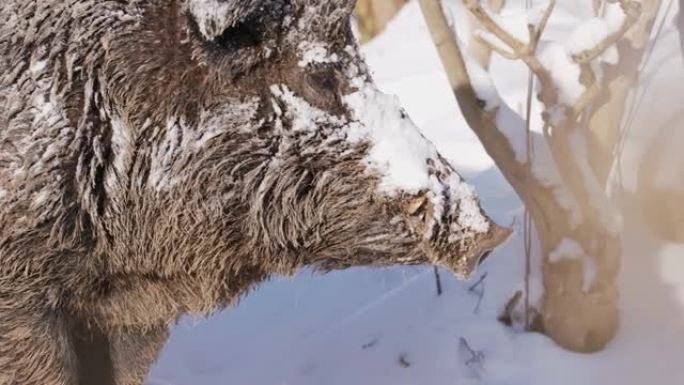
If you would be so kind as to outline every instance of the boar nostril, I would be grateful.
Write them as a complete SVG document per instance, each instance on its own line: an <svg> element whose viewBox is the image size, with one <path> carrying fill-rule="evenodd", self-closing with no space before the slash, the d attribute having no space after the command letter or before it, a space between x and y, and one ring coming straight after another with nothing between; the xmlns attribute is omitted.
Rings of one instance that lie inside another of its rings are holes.
<svg viewBox="0 0 684 385"><path fill-rule="evenodd" d="M478 266L480 265L491 255L492 251L493 250L487 250L489 251L485 251L480 257L478 261Z"/></svg>

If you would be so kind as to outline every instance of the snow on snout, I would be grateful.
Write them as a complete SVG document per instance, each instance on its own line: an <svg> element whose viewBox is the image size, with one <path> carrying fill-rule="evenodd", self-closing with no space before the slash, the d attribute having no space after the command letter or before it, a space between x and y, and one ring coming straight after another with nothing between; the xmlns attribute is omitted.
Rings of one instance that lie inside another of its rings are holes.
<svg viewBox="0 0 684 385"><path fill-rule="evenodd" d="M370 84L366 84L358 91L345 97L345 102L351 110L354 121L350 124L347 138L351 141L370 141L371 147L367 161L371 167L375 168L382 176L380 187L381 192L391 196L397 196L400 192L415 193L427 191L435 207L435 219L439 220L443 214L445 194L451 204L451 210L458 208L458 223L461 227L470 229L476 232L484 233L489 230L489 221L482 215L474 189L463 181L450 165L444 164L444 160L438 154L435 146L423 136L401 107L396 97L381 93ZM442 173L440 178L431 168L430 163Z"/></svg>
<svg viewBox="0 0 684 385"><path fill-rule="evenodd" d="M298 47L301 60L297 63L300 67L305 68L312 65L318 64L335 63L339 61L339 56L334 53L330 53L326 44L319 42L310 42L306 41L301 43L300 43Z"/></svg>
<svg viewBox="0 0 684 385"><path fill-rule="evenodd" d="M423 136L401 107L396 97L384 94L371 84L355 77L350 83L358 85L358 91L345 96L343 100L351 114L351 121L313 106L283 84L271 86L270 90L274 99L273 106L276 117L276 127L283 127L282 118L289 120L293 131L298 132L314 131L325 125L339 127L334 139L343 139L353 144L367 142L371 144L366 163L369 168L381 176L378 193L397 198L402 193L415 194L426 193L433 204L435 222L442 221L444 210L449 209L449 214L456 214L458 229L452 229L457 233L465 229L479 233L486 233L489 229L489 220L482 214L475 192L438 153L435 146Z"/></svg>

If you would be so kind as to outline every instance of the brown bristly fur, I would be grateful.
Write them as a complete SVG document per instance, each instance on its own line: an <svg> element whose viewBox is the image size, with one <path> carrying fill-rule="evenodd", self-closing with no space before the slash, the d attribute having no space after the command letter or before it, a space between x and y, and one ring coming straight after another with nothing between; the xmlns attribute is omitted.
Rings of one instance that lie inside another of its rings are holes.
<svg viewBox="0 0 684 385"><path fill-rule="evenodd" d="M417 201L416 193L380 194L381 173L366 162L371 143L346 141L335 124L351 115L340 97L354 90L345 68L357 68L368 82L348 24L353 1L321 0L5 0L0 3L0 164L0 385L141 384L168 335L168 328L183 314L206 315L235 303L256 285L275 275L292 275L306 266L322 271L357 266L389 266L399 264L438 264L467 275L482 254L502 242L507 233L491 223L489 232L478 233L456 226L459 207L444 181L444 214L435 219L431 202ZM288 104L273 96L272 85L281 85L334 118L311 131L294 131ZM299 44L305 41L323 41L340 60L329 64L310 66L300 64ZM190 13L187 2L233 5L229 16L215 20ZM439 182L456 172L441 157L428 162Z"/></svg>

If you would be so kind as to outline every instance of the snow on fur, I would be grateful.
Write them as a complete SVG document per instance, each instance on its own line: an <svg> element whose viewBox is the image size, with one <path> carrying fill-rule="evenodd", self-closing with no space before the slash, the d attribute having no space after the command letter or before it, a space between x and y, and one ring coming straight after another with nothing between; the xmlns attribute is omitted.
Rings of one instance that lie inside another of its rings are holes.
<svg viewBox="0 0 684 385"><path fill-rule="evenodd" d="M423 136L401 107L396 97L383 94L372 86L368 85L357 92L346 97L345 101L352 110L357 123L352 124L348 139L353 140L369 140L373 145L368 159L370 164L381 171L383 176L381 190L391 195L399 191L414 193L429 190L437 208L441 207L442 186L435 176L428 172L428 159L438 159L437 148ZM450 199L459 203L460 211L458 221L461 226L483 233L489 230L488 222L482 215L473 189L459 177L457 173L453 172L448 175L449 190L458 194ZM438 209L434 215L441 215Z"/></svg>
<svg viewBox="0 0 684 385"><path fill-rule="evenodd" d="M188 0L187 6L189 11L194 17L200 31L207 39L212 40L221 34L224 30L233 26L240 17L246 12L255 8L256 1L252 0Z"/></svg>
<svg viewBox="0 0 684 385"><path fill-rule="evenodd" d="M339 59L336 53L331 54L324 43L317 42L303 42L297 47L300 51L301 59L298 64L299 66L304 68L310 65L328 63L336 63Z"/></svg>
<svg viewBox="0 0 684 385"><path fill-rule="evenodd" d="M352 112L352 121L348 121L313 106L283 85L272 85L271 92L274 97L273 107L277 116L285 116L290 123L292 131L312 131L325 124L330 124L341 128L334 137L345 139L352 143L367 141L372 144L367 160L368 165L382 176L379 191L392 197L402 193L416 194L427 192L435 207L434 217L438 220L442 214L443 182L429 172L429 160L437 160L439 156L434 145L423 136L401 107L396 97L384 94L366 82L361 89L345 97L345 101ZM474 190L454 172L450 172L446 178L449 191L456 194L450 197L452 201L458 203L459 211L458 224L463 227L482 234L489 230L488 220L481 213ZM279 102L286 106L284 110L280 107ZM281 123L277 121L276 125L282 128Z"/></svg>

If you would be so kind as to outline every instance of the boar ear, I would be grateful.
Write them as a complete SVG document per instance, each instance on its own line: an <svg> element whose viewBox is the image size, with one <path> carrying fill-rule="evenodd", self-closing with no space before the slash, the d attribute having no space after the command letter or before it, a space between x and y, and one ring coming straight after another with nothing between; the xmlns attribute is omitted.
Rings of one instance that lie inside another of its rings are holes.
<svg viewBox="0 0 684 385"><path fill-rule="evenodd" d="M193 18L204 37L209 40L213 40L227 29L235 26L251 14L257 10L259 6L263 6L264 0L187 0L187 10Z"/></svg>

